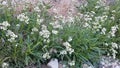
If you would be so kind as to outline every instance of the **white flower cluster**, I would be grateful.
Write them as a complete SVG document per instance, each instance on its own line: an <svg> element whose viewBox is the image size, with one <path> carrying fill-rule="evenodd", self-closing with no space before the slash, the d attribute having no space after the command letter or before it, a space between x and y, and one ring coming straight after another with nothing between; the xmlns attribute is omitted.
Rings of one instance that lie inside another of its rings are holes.
<svg viewBox="0 0 120 68"><path fill-rule="evenodd" d="M67 51L65 50L63 50L61 51L60 52L61 55L66 55L67 53Z"/></svg>
<svg viewBox="0 0 120 68"><path fill-rule="evenodd" d="M89 14L85 14L84 16L84 20L87 21L91 21L92 19L90 15Z"/></svg>
<svg viewBox="0 0 120 68"><path fill-rule="evenodd" d="M50 59L51 57L49 53L48 52L42 55L44 56L41 56L45 59Z"/></svg>
<svg viewBox="0 0 120 68"><path fill-rule="evenodd" d="M2 68L8 68L9 66L9 64L4 62L2 65Z"/></svg>
<svg viewBox="0 0 120 68"><path fill-rule="evenodd" d="M58 34L58 31L56 30L52 30L52 33L56 35Z"/></svg>
<svg viewBox="0 0 120 68"><path fill-rule="evenodd" d="M42 36L44 38L48 39L51 33L47 30L47 26L43 25L42 24L42 29L39 33L41 37Z"/></svg>
<svg viewBox="0 0 120 68"><path fill-rule="evenodd" d="M119 53L114 49L118 49L118 44L113 42L110 44L112 45L111 52L112 50L112 55L114 59L116 58L116 54Z"/></svg>
<svg viewBox="0 0 120 68"><path fill-rule="evenodd" d="M87 28L91 28L90 24L86 22L87 23L84 23L83 27Z"/></svg>
<svg viewBox="0 0 120 68"><path fill-rule="evenodd" d="M67 63L71 66L74 66L75 65L75 61L74 60Z"/></svg>
<svg viewBox="0 0 120 68"><path fill-rule="evenodd" d="M117 52L118 53L116 49L120 48L119 47L119 45L117 43L113 42L110 43L111 47L110 50L112 53L113 58L115 59L116 57ZM104 43L104 45L108 46L109 44L108 43ZM110 56L110 53L106 54L109 56Z"/></svg>
<svg viewBox="0 0 120 68"><path fill-rule="evenodd" d="M105 6L104 9L105 10L107 11L110 10L110 6Z"/></svg>
<svg viewBox="0 0 120 68"><path fill-rule="evenodd" d="M109 18L113 19L111 20L115 20L115 17L113 16Z"/></svg>
<svg viewBox="0 0 120 68"><path fill-rule="evenodd" d="M66 21L70 23L73 22L74 24L75 19L76 18L72 17L72 15L70 16L65 20L68 20ZM69 16L71 14L70 12Z"/></svg>
<svg viewBox="0 0 120 68"><path fill-rule="evenodd" d="M44 39L45 44L46 43L50 43L50 39Z"/></svg>
<svg viewBox="0 0 120 68"><path fill-rule="evenodd" d="M37 32L38 30L35 26L32 30L33 32Z"/></svg>
<svg viewBox="0 0 120 68"><path fill-rule="evenodd" d="M56 28L61 29L64 27L59 23L58 19L57 21L50 23L51 24L53 28L58 29Z"/></svg>
<svg viewBox="0 0 120 68"><path fill-rule="evenodd" d="M102 6L106 6L106 0L98 0L97 3L97 5Z"/></svg>
<svg viewBox="0 0 120 68"><path fill-rule="evenodd" d="M94 22L93 25L93 30L97 31L101 31L99 30L103 27L97 22Z"/></svg>
<svg viewBox="0 0 120 68"><path fill-rule="evenodd" d="M102 28L101 33L101 34L105 35L106 33L106 28Z"/></svg>
<svg viewBox="0 0 120 68"><path fill-rule="evenodd" d="M98 5L95 6L96 10L97 9L101 7Z"/></svg>
<svg viewBox="0 0 120 68"><path fill-rule="evenodd" d="M37 15L37 24L39 25L45 20L41 18L40 19L40 15Z"/></svg>
<svg viewBox="0 0 120 68"><path fill-rule="evenodd" d="M117 43L113 42L110 43L111 47L110 50L112 53L113 58L115 59L116 57L117 52L118 53L116 49L120 48L119 47L119 45ZM109 44L108 43L104 43L104 45L108 46ZM110 53L106 54L109 56L110 56Z"/></svg>
<svg viewBox="0 0 120 68"><path fill-rule="evenodd" d="M25 24L29 24L29 17L24 13L22 13L18 15L17 18L18 19L21 21L27 23Z"/></svg>
<svg viewBox="0 0 120 68"><path fill-rule="evenodd" d="M112 16L109 18L114 21L115 20L115 16L116 10L112 10L111 13L112 11Z"/></svg>
<svg viewBox="0 0 120 68"><path fill-rule="evenodd" d="M115 59L116 58L116 54L119 53L113 48L111 48L113 58Z"/></svg>
<svg viewBox="0 0 120 68"><path fill-rule="evenodd" d="M111 44L113 48L119 49L118 48L118 44L114 42L111 43Z"/></svg>
<svg viewBox="0 0 120 68"><path fill-rule="evenodd" d="M39 12L41 12L40 8L37 6L34 8L34 11Z"/></svg>
<svg viewBox="0 0 120 68"><path fill-rule="evenodd" d="M53 28L52 33L53 34L57 35L59 32L57 29L63 29L63 27L59 22L58 20L49 24L52 25Z"/></svg>
<svg viewBox="0 0 120 68"><path fill-rule="evenodd" d="M107 15L102 15L104 16L99 16L95 17L95 21L98 22L105 22L106 19L107 21L108 17Z"/></svg>
<svg viewBox="0 0 120 68"><path fill-rule="evenodd" d="M111 31L109 32L113 38L114 36L115 38L115 34L117 31L117 29L119 29L118 25L113 26L111 27Z"/></svg>
<svg viewBox="0 0 120 68"><path fill-rule="evenodd" d="M106 46L110 45L108 43L104 43L105 47Z"/></svg>
<svg viewBox="0 0 120 68"><path fill-rule="evenodd" d="M72 54L74 51L74 49L72 49L70 43L69 42L65 42L62 44L66 47L66 51L70 53L68 54Z"/></svg>
<svg viewBox="0 0 120 68"><path fill-rule="evenodd" d="M7 32L6 36L11 38L8 39L8 41L12 42L16 41L15 40L18 36L11 31L12 30L7 30Z"/></svg>
<svg viewBox="0 0 120 68"><path fill-rule="evenodd" d="M34 32L38 32L38 30L35 26L33 29L32 27L32 31L31 34L34 34Z"/></svg>
<svg viewBox="0 0 120 68"><path fill-rule="evenodd" d="M7 30L7 27L11 25L6 21L2 22L4 23L0 23L0 29L5 30Z"/></svg>

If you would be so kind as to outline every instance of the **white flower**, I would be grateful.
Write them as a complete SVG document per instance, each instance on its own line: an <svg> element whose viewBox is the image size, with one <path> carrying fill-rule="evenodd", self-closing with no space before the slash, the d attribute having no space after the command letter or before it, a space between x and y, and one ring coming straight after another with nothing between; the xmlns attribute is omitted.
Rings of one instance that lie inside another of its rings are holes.
<svg viewBox="0 0 120 68"><path fill-rule="evenodd" d="M37 18L37 24L39 24L40 25L44 20L45 19L41 19Z"/></svg>
<svg viewBox="0 0 120 68"><path fill-rule="evenodd" d="M91 11L92 14L96 14L95 11Z"/></svg>
<svg viewBox="0 0 120 68"><path fill-rule="evenodd" d="M11 30L7 30L7 35L5 36L10 36L15 38L19 37L18 36L14 34Z"/></svg>
<svg viewBox="0 0 120 68"><path fill-rule="evenodd" d="M72 54L74 51L75 50L69 47L66 48L66 50L70 53L68 54Z"/></svg>
<svg viewBox="0 0 120 68"><path fill-rule="evenodd" d="M111 31L108 33L110 33L112 37L114 37L116 32L117 32L117 29L119 29L118 25L113 26L111 27Z"/></svg>
<svg viewBox="0 0 120 68"><path fill-rule="evenodd" d="M34 8L34 11L39 12L41 12L40 8L38 6Z"/></svg>
<svg viewBox="0 0 120 68"><path fill-rule="evenodd" d="M68 40L70 43L72 41L72 37L69 37Z"/></svg>
<svg viewBox="0 0 120 68"><path fill-rule="evenodd" d="M71 49L71 51L69 51L69 54L72 54L74 51L74 49Z"/></svg>
<svg viewBox="0 0 120 68"><path fill-rule="evenodd" d="M20 24L15 25L18 27L20 27Z"/></svg>
<svg viewBox="0 0 120 68"><path fill-rule="evenodd" d="M108 46L108 43L105 43L106 46Z"/></svg>
<svg viewBox="0 0 120 68"><path fill-rule="evenodd" d="M56 35L57 33L58 35L58 31L56 30L52 30L52 33Z"/></svg>
<svg viewBox="0 0 120 68"><path fill-rule="evenodd" d="M88 18L84 18L85 21L91 21L93 19L89 17Z"/></svg>
<svg viewBox="0 0 120 68"><path fill-rule="evenodd" d="M118 48L118 44L113 42L111 44L113 48L119 49Z"/></svg>
<svg viewBox="0 0 120 68"><path fill-rule="evenodd" d="M67 63L71 66L74 66L75 65L75 61L74 60Z"/></svg>
<svg viewBox="0 0 120 68"><path fill-rule="evenodd" d="M49 37L51 33L47 30L47 26L43 25L42 26L42 31L39 32L40 36L42 36L44 38L49 38Z"/></svg>
<svg viewBox="0 0 120 68"><path fill-rule="evenodd" d="M32 29L33 32L37 32L39 30L35 27L33 28Z"/></svg>
<svg viewBox="0 0 120 68"><path fill-rule="evenodd" d="M108 6L104 7L105 10L109 10L110 8L110 6Z"/></svg>
<svg viewBox="0 0 120 68"><path fill-rule="evenodd" d="M38 15L36 16L39 18L42 16Z"/></svg>
<svg viewBox="0 0 120 68"><path fill-rule="evenodd" d="M85 27L89 27L91 26L87 23L86 23L82 26Z"/></svg>
<svg viewBox="0 0 120 68"><path fill-rule="evenodd" d="M54 21L56 22L50 23L53 27L53 28L57 28L62 29L63 28L61 24L60 25L59 21Z"/></svg>
<svg viewBox="0 0 120 68"><path fill-rule="evenodd" d="M74 22L74 17L69 16L67 20L69 21L67 22Z"/></svg>
<svg viewBox="0 0 120 68"><path fill-rule="evenodd" d="M68 53L71 54L74 52L74 49L72 49L70 44L68 42L64 42L63 44L66 48L66 51L70 52Z"/></svg>
<svg viewBox="0 0 120 68"><path fill-rule="evenodd" d="M119 53L114 49L112 47L111 51L113 52L112 55L115 60L116 57L116 53Z"/></svg>
<svg viewBox="0 0 120 68"><path fill-rule="evenodd" d="M50 39L44 39L45 44L46 43L50 43Z"/></svg>
<svg viewBox="0 0 120 68"><path fill-rule="evenodd" d="M117 11L113 10L111 12L115 13Z"/></svg>
<svg viewBox="0 0 120 68"><path fill-rule="evenodd" d="M3 21L3 23L0 23L0 29L5 30L7 30L7 27L11 26L10 25L7 21Z"/></svg>
<svg viewBox="0 0 120 68"><path fill-rule="evenodd" d="M7 27L8 26L9 26L11 25L7 22L9 21L5 21L1 24Z"/></svg>
<svg viewBox="0 0 120 68"><path fill-rule="evenodd" d="M34 32L31 32L31 34L34 34Z"/></svg>
<svg viewBox="0 0 120 68"><path fill-rule="evenodd" d="M50 59L50 57L51 57L49 53L45 53L44 55L43 53L43 58L46 59Z"/></svg>
<svg viewBox="0 0 120 68"><path fill-rule="evenodd" d="M70 47L72 46L68 43L70 42L65 42L62 44L66 47Z"/></svg>
<svg viewBox="0 0 120 68"><path fill-rule="evenodd" d="M46 48L48 45L44 45L42 49Z"/></svg>
<svg viewBox="0 0 120 68"><path fill-rule="evenodd" d="M50 43L50 39L47 39L47 43Z"/></svg>
<svg viewBox="0 0 120 68"><path fill-rule="evenodd" d="M105 35L106 33L106 28L102 28L101 33L101 34Z"/></svg>
<svg viewBox="0 0 120 68"><path fill-rule="evenodd" d="M114 37L115 37L115 32L110 32L111 36Z"/></svg>
<svg viewBox="0 0 120 68"><path fill-rule="evenodd" d="M12 42L16 41L15 40L18 36L11 31L12 30L7 30L7 32L6 36L11 38L8 39L8 41Z"/></svg>
<svg viewBox="0 0 120 68"><path fill-rule="evenodd" d="M106 1L105 3L106 0L102 1L104 0L98 0L97 3L99 6L105 6L106 5Z"/></svg>
<svg viewBox="0 0 120 68"><path fill-rule="evenodd" d="M111 28L112 31L117 31L115 30L119 29L118 25L116 25L112 27Z"/></svg>
<svg viewBox="0 0 120 68"><path fill-rule="evenodd" d="M25 13L22 13L18 15L17 18L18 19L21 21L27 23L25 24L29 24L29 20L28 16L25 15Z"/></svg>
<svg viewBox="0 0 120 68"><path fill-rule="evenodd" d="M100 6L95 6L96 9L100 8Z"/></svg>
<svg viewBox="0 0 120 68"><path fill-rule="evenodd" d="M40 36L42 36L44 38L49 38L50 34L51 33L47 30L43 30L39 32Z"/></svg>
<svg viewBox="0 0 120 68"><path fill-rule="evenodd" d="M93 30L97 31L101 31L99 30L103 27L97 22L93 22Z"/></svg>
<svg viewBox="0 0 120 68"><path fill-rule="evenodd" d="M8 68L9 64L4 62L2 65L2 68Z"/></svg>
<svg viewBox="0 0 120 68"><path fill-rule="evenodd" d="M55 7L53 10L54 13L58 13L58 11Z"/></svg>
<svg viewBox="0 0 120 68"><path fill-rule="evenodd" d="M17 47L18 45L19 44L14 45Z"/></svg>
<svg viewBox="0 0 120 68"><path fill-rule="evenodd" d="M7 40L10 42L14 42L15 40L16 39L12 37Z"/></svg>
<svg viewBox="0 0 120 68"><path fill-rule="evenodd" d="M115 17L113 16L109 18L113 19L111 20L115 20Z"/></svg>
<svg viewBox="0 0 120 68"><path fill-rule="evenodd" d="M44 25L43 24L41 29L43 30L47 30L47 26Z"/></svg>
<svg viewBox="0 0 120 68"><path fill-rule="evenodd" d="M67 53L67 51L65 50L63 50L61 51L60 52L61 55L66 55Z"/></svg>

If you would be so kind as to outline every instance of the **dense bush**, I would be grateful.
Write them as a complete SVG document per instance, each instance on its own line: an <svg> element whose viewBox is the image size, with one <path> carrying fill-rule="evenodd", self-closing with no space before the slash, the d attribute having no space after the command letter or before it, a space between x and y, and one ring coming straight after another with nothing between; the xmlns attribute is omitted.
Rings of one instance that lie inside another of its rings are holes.
<svg viewBox="0 0 120 68"><path fill-rule="evenodd" d="M95 65L103 55L107 56L111 56L114 58L120 58L120 50L119 52L120 46L120 11L119 2L113 5L107 6L109 5L101 5L101 2L96 1L92 0L89 2L88 0L88 6L84 7L78 7L80 10L76 16L72 17L73 16L66 18L59 16L50 16L47 12L47 10L48 6L39 5L34 8L32 12L30 12L26 9L21 13L19 15L15 15L14 13L14 9L8 6L0 4L0 62L1 66L4 63L8 63L11 68L23 68L26 66L30 66L28 65L33 64L37 67L38 65L38 67L42 64L47 64L48 61L52 58L57 58L65 64L67 64L71 66L71 68L79 68L85 63L89 65Z"/></svg>

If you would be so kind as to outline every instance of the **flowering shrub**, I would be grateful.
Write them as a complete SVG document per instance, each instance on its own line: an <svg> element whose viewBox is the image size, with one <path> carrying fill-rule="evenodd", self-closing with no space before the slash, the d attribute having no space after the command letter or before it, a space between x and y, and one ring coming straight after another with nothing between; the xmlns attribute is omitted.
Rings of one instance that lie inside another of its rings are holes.
<svg viewBox="0 0 120 68"><path fill-rule="evenodd" d="M80 10L76 16L74 17L70 16L66 18L67 17L57 16L50 16L47 12L47 10L48 6L44 6L46 5L40 3L37 7L35 6L32 12L28 12L27 8L21 13L17 15L14 15L14 11L13 8L2 4L0 4L0 12L1 10L0 17L0 61L1 65L3 62L2 68L6 67L4 65L16 68L21 67L19 68L23 68L32 64L39 67L41 63L42 64L47 64L50 59L52 58L56 58L72 68L79 68L83 65L82 64L86 63L89 65L94 65L99 61L100 57L104 55L107 56L111 56L114 58L120 58L120 50L119 52L120 46L120 18L119 3L118 1L116 5L111 6L105 5L101 5L101 2L97 1L97 4L96 1L91 1L90 3L88 0L88 5L83 8L84 7L78 7Z"/></svg>

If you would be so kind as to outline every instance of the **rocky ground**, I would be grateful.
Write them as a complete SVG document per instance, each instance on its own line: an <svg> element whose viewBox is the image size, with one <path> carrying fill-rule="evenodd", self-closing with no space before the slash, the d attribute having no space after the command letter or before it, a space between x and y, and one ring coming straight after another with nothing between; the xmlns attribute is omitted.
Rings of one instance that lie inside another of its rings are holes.
<svg viewBox="0 0 120 68"><path fill-rule="evenodd" d="M101 63L99 63L97 68L115 68L120 68L120 61L116 59L114 59L111 57L107 57L103 56L100 62ZM65 65L60 62L59 63L57 59L52 59L47 65L43 64L42 66L41 64L41 68L70 68L65 66L67 65ZM82 68L95 68L97 67L95 67L85 64L84 63ZM36 68L36 66L32 65L29 66L25 68Z"/></svg>
<svg viewBox="0 0 120 68"><path fill-rule="evenodd" d="M101 60L100 67L98 68L120 68L120 60L116 59L114 59L111 57L103 57Z"/></svg>

